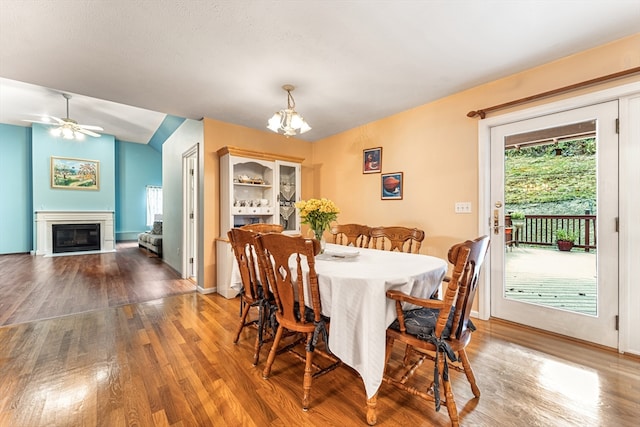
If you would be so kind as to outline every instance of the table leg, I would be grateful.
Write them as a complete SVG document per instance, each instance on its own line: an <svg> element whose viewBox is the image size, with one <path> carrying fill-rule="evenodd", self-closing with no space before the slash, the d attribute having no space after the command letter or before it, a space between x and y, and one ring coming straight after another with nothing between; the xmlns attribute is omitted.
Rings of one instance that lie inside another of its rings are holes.
<svg viewBox="0 0 640 427"><path fill-rule="evenodd" d="M377 422L376 406L377 400L377 394L367 400L367 414L366 416L368 425L372 426L376 424Z"/></svg>

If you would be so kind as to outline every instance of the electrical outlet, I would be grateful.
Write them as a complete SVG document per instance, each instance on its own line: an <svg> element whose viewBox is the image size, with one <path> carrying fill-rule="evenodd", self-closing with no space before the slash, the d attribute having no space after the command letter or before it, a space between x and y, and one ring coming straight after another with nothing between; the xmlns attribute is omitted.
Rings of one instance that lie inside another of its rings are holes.
<svg viewBox="0 0 640 427"><path fill-rule="evenodd" d="M455 205L455 213L471 213L471 202L456 202Z"/></svg>

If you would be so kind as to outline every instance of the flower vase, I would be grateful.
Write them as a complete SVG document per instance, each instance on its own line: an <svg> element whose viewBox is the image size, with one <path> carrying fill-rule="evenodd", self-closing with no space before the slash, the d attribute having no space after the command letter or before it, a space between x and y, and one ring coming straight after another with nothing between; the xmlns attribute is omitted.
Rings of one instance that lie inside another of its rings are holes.
<svg viewBox="0 0 640 427"><path fill-rule="evenodd" d="M314 230L313 229L315 238L320 242L320 253L324 253L326 245L326 242L323 236L324 230Z"/></svg>

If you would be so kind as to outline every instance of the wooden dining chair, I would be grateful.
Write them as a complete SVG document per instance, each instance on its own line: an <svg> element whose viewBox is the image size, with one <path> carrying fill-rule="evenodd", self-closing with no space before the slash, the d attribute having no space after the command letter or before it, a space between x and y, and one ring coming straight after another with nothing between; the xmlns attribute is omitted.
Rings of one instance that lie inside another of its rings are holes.
<svg viewBox="0 0 640 427"><path fill-rule="evenodd" d="M250 231L258 233L267 233L271 232L280 233L284 230L284 226L279 224L261 223L254 223L250 224L246 224L239 228Z"/></svg>
<svg viewBox="0 0 640 427"><path fill-rule="evenodd" d="M271 233L271 234L256 235L255 242L261 268L265 270L268 283L274 294L276 309L277 330L263 373L265 379L269 378L276 355L285 350L289 350L305 362L303 385L302 407L305 411L309 408L310 392L313 378L333 370L340 362L328 352L319 352L316 347L318 339L322 337L325 349L328 349L329 318L321 315L321 305L318 279L315 269L315 255L320 254L320 244L317 240ZM298 354L294 348L300 341L298 340L283 348L279 348L285 330L303 335L305 345L305 355ZM329 358L331 364L324 368L314 363L314 356L317 352ZM300 279L306 276L305 280Z"/></svg>
<svg viewBox="0 0 640 427"><path fill-rule="evenodd" d="M265 282L261 277L257 257L254 247L254 238L258 233L239 228L234 228L227 233L238 265L242 283L241 300L241 318L235 333L233 343L237 344L242 331L247 326L254 325L258 328L254 348L253 366L258 365L261 347L266 342L265 335L268 331L268 319L274 304L273 294L261 285ZM252 308L257 309L257 318L247 322L248 314Z"/></svg>
<svg viewBox="0 0 640 427"><path fill-rule="evenodd" d="M477 288L480 271L489 245L489 236L483 236L472 241L456 244L450 248L448 255L449 262L453 265L453 271L442 300L416 298L396 290L387 291L386 296L395 301L397 318L387 330L384 382L390 384L413 395L435 402L436 412L440 409L441 401L446 405L452 426L459 426L459 418L449 377L449 369L464 372L475 397L480 397L480 392L465 350L470 341L472 332L475 328L469 317ZM411 364L403 362L399 373L391 374L392 370L389 365L390 356L395 342L405 343L409 351L418 356L417 360ZM435 365L433 382L430 387L412 385L409 381L411 377L425 360L431 360ZM402 303L409 303L421 307L416 309L403 311ZM443 389L443 396L439 393L441 384Z"/></svg>
<svg viewBox="0 0 640 427"><path fill-rule="evenodd" d="M364 248L368 248L369 246L370 233L371 227L359 224L336 224L332 226L330 231L333 236L333 243L343 245Z"/></svg>
<svg viewBox="0 0 640 427"><path fill-rule="evenodd" d="M425 237L424 231L416 228L411 228L399 226L383 226L372 228L370 232L371 242L371 247L377 249L393 251L395 250L408 253L418 253L420 249L421 244Z"/></svg>

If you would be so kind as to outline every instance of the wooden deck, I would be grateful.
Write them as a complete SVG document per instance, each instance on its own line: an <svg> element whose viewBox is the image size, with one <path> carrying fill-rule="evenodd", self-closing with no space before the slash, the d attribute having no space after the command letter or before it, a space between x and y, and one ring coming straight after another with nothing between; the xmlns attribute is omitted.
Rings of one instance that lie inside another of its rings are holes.
<svg viewBox="0 0 640 427"><path fill-rule="evenodd" d="M505 260L505 285L507 297L513 299L591 315L597 315L597 297L596 256L594 252L587 253L575 249L569 252L561 252L554 248L535 248L521 245L507 250Z"/></svg>

